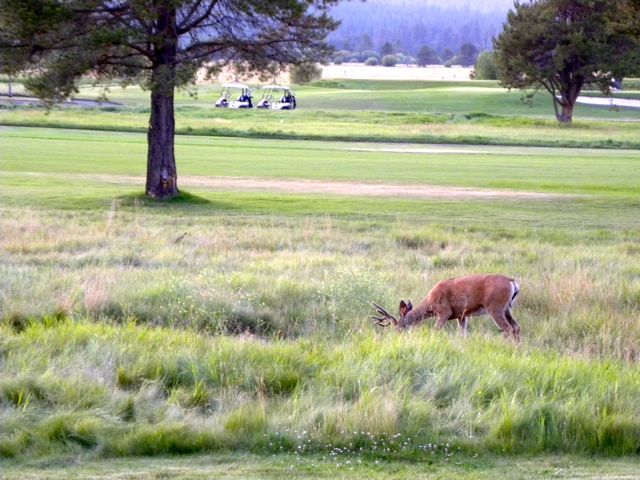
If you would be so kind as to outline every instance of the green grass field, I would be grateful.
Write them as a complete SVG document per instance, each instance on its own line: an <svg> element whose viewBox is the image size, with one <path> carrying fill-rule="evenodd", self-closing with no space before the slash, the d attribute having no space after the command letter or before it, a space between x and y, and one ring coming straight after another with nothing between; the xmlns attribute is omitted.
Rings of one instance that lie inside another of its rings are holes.
<svg viewBox="0 0 640 480"><path fill-rule="evenodd" d="M140 458L85 460L79 465L73 465L74 459L68 457L57 462L33 461L26 465L5 462L3 479L83 479L87 478L150 479L166 478L177 479L205 479L216 478L264 480L278 478L307 479L397 479L414 478L420 480L434 479L477 480L489 478L507 478L516 480L605 478L628 479L636 478L638 463L633 458L617 459L589 458L571 456L520 457L517 463L508 458L485 457L472 459L454 457L449 460L432 459L428 462L403 463L364 459L352 461L333 456L298 455L279 455L268 458L257 455L238 454L234 455L222 454L164 458Z"/></svg>
<svg viewBox="0 0 640 480"><path fill-rule="evenodd" d="M548 148L454 147L426 147L421 145L292 141L186 136L177 139L177 153L183 175L301 179L340 180L480 187L558 193L626 195L637 196L640 179L640 153L636 150L570 149ZM146 136L61 130L7 128L1 130L3 142L3 170L55 174L95 174L145 175Z"/></svg>
<svg viewBox="0 0 640 480"><path fill-rule="evenodd" d="M264 480L278 478L307 479L397 479L414 478L420 480L434 479L477 480L492 478L507 478L516 480L605 478L634 479L638 470L638 464L633 458L617 459L589 458L570 456L519 457L517 463L508 458L483 457L474 459L453 457L449 460L432 459L428 462L404 463L365 459L352 461L333 456L298 455L279 455L268 458L256 455L238 454L234 455L222 454L164 458L141 458L86 460L79 465L73 465L74 458L66 458L57 462L33 461L27 465L6 463L3 478L8 480L21 479L83 479L87 478L150 479L166 478L177 479L205 479L216 478Z"/></svg>
<svg viewBox="0 0 640 480"><path fill-rule="evenodd" d="M211 112L198 105L181 119L208 121L228 115L234 122L232 137L180 135L177 140L179 182L185 194L172 202L152 203L141 196L145 166L145 136L125 126L135 116L144 117L141 97L121 112L62 110L45 117L58 126L99 122L104 131L0 126L0 476L8 478L80 478L92 475L120 478L205 478L217 475L232 478L461 478L633 478L640 463L640 377L637 369L640 335L640 151L616 148L638 136L636 120L612 121L614 111L566 130L541 117L516 115L511 127L504 111L488 108L471 90L462 92L472 111L487 110L496 125L465 119L464 129L487 128L487 144L513 137L522 143L563 144L573 134L579 148L475 145L449 146L406 143L403 122L415 114L386 103L377 114L343 110L358 140L371 135L366 118L394 118L398 127L383 134L388 143L330 141L334 134L318 135L315 140L254 138L263 135L241 130L267 112ZM453 324L440 333L426 325L401 334L374 328L368 318L373 300L394 309L400 298L420 299L437 280L471 272L502 272L517 277L523 288L514 312L524 331L520 346L504 340L488 317L472 319L470 338L462 339ZM393 91L411 103L416 84L350 83L347 90ZM38 125L42 111L21 108L0 111L0 122ZM296 129L312 131L328 114L309 109L295 112ZM622 142L614 148L586 148L596 137L582 137L583 132L605 132ZM348 186L330 193L306 192L309 182ZM437 188L445 194L417 197L406 193L416 185ZM396 191L384 197L360 188L371 185ZM499 96L512 97L491 85L481 86ZM308 88L330 91L335 85Z"/></svg>
<svg viewBox="0 0 640 480"><path fill-rule="evenodd" d="M634 121L640 120L640 111L636 109L613 111L607 108L577 105L574 125L559 128L555 119L550 99L540 93L532 108L520 102L521 93L505 91L494 82L419 82L343 81L339 82L324 82L297 90L300 108L292 112L240 111L217 110L212 106L218 94L218 86L201 86L195 98L184 92L176 98L176 127L179 134L265 138L465 144L603 148L640 148ZM144 132L147 126L149 109L147 93L136 87L110 87L109 99L123 103L123 108L55 108L49 113L40 108L12 108L0 102L0 125L32 126ZM101 90L85 86L78 93L79 98L96 98ZM624 91L630 95L636 90Z"/></svg>

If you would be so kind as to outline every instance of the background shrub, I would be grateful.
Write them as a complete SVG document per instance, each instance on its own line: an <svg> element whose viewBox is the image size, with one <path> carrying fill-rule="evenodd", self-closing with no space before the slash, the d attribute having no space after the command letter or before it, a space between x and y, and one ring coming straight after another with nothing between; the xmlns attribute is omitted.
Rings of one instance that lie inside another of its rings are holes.
<svg viewBox="0 0 640 480"><path fill-rule="evenodd" d="M393 67L398 63L398 59L395 55L391 54L382 57L381 64L386 67Z"/></svg>
<svg viewBox="0 0 640 480"><path fill-rule="evenodd" d="M293 66L290 72L290 82L293 84L300 85L310 83L314 81L320 80L322 77L322 70L317 64L311 63L306 63L304 64Z"/></svg>
<svg viewBox="0 0 640 480"><path fill-rule="evenodd" d="M475 79L482 80L498 80L498 70L496 66L495 59L495 54L490 51L482 51L478 57L475 67Z"/></svg>

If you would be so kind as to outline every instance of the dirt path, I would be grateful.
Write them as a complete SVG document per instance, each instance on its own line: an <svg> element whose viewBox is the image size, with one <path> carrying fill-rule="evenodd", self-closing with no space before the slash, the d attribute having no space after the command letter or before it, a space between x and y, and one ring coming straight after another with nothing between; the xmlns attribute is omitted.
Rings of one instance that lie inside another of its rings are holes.
<svg viewBox="0 0 640 480"><path fill-rule="evenodd" d="M500 190L428 185L349 182L342 181L292 180L256 178L245 178L227 177L223 178L209 177L182 177L181 184L185 186L189 185L206 188L253 191L268 191L285 193L308 194L322 194L348 196L418 198L426 199L431 198L506 198L541 199L558 197L555 195L536 192Z"/></svg>
<svg viewBox="0 0 640 480"><path fill-rule="evenodd" d="M94 107L123 107L121 103L106 101L101 101L90 99L75 98L55 104L59 106L76 106L89 108ZM0 94L0 101L15 105L40 105L43 103L37 98L21 94L17 94L10 97L4 94Z"/></svg>
<svg viewBox="0 0 640 480"><path fill-rule="evenodd" d="M544 193L539 192L465 187L416 184L372 183L366 182L293 179L278 179L246 177L179 176L179 186L187 190L193 187L217 190L284 193L295 194L320 194L340 196L373 197L424 199L512 199L543 200L567 198L575 198L577 195ZM140 176L128 176L97 174L69 174L20 172L25 175L62 177L67 179L90 180L119 184L133 184L144 185L144 178Z"/></svg>
<svg viewBox="0 0 640 480"><path fill-rule="evenodd" d="M413 147L391 146L359 147L349 148L350 151L365 152L403 153L428 154L463 154L486 155L494 152L493 151L485 150L475 150L459 146L459 145L454 148L440 147L430 145L423 147Z"/></svg>

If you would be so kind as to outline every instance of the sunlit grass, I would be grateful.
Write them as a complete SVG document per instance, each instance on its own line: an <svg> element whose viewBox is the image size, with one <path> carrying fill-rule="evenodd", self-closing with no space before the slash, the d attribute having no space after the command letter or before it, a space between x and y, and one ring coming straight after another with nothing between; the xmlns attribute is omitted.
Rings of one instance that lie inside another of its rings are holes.
<svg viewBox="0 0 640 480"><path fill-rule="evenodd" d="M364 457L429 459L434 454L505 452L588 452L620 455L635 453L640 446L640 423L636 409L640 377L636 368L623 362L580 360L549 353L525 345L516 346L479 334L468 340L426 330L380 336L369 333L344 341L313 339L265 342L256 338L207 337L193 332L127 324L123 326L59 321L51 324L32 323L19 333L3 326L4 372L20 371L20 376L0 381L0 397L5 406L0 434L0 452L3 456L32 455L83 448L118 456L190 453L237 449L263 453L340 451L342 457L355 459Z"/></svg>
<svg viewBox="0 0 640 480"><path fill-rule="evenodd" d="M574 354L635 360L640 336L635 314L640 302L638 251L633 204L618 203L619 210L594 224L592 218L606 205L601 202L581 210L571 203L547 206L550 223L538 228L535 214L541 203L524 203L519 211L512 202L443 203L433 202L398 204L382 200L364 206L356 200L344 200L345 215L319 216L318 201L308 197L233 196L237 209L226 209L215 203L178 203L162 206L119 200L86 209L78 198L64 210L45 206L47 199L21 198L31 210L16 206L4 210L0 246L4 250L1 312L7 322L58 314L118 321L134 318L146 323L192 328L213 333L241 333L246 331L268 336L298 337L322 332L331 336L369 331L370 301L377 300L393 307L402 296L420 299L437 280L469 272L495 271L517 276L523 286L517 312L523 323L528 342ZM252 215L253 204L260 202L273 206L272 214ZM485 332L493 328L490 321L477 320L471 326ZM322 207L326 213L337 200L323 200ZM294 208L309 208L308 213L286 213ZM562 211L568 207L574 212L570 221ZM487 225L506 214L505 221ZM447 220L453 213L457 219L453 225ZM287 205L276 215L279 203ZM420 219L422 207L427 223Z"/></svg>

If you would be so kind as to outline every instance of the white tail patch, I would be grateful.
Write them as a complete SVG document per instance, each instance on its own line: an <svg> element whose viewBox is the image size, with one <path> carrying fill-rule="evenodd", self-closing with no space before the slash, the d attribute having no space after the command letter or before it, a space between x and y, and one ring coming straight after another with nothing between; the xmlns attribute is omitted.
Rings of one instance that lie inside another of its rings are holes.
<svg viewBox="0 0 640 480"><path fill-rule="evenodd" d="M512 280L511 285L512 291L511 298L509 302L509 308L513 308L514 303L516 297L520 291L520 286L517 282L513 281Z"/></svg>

